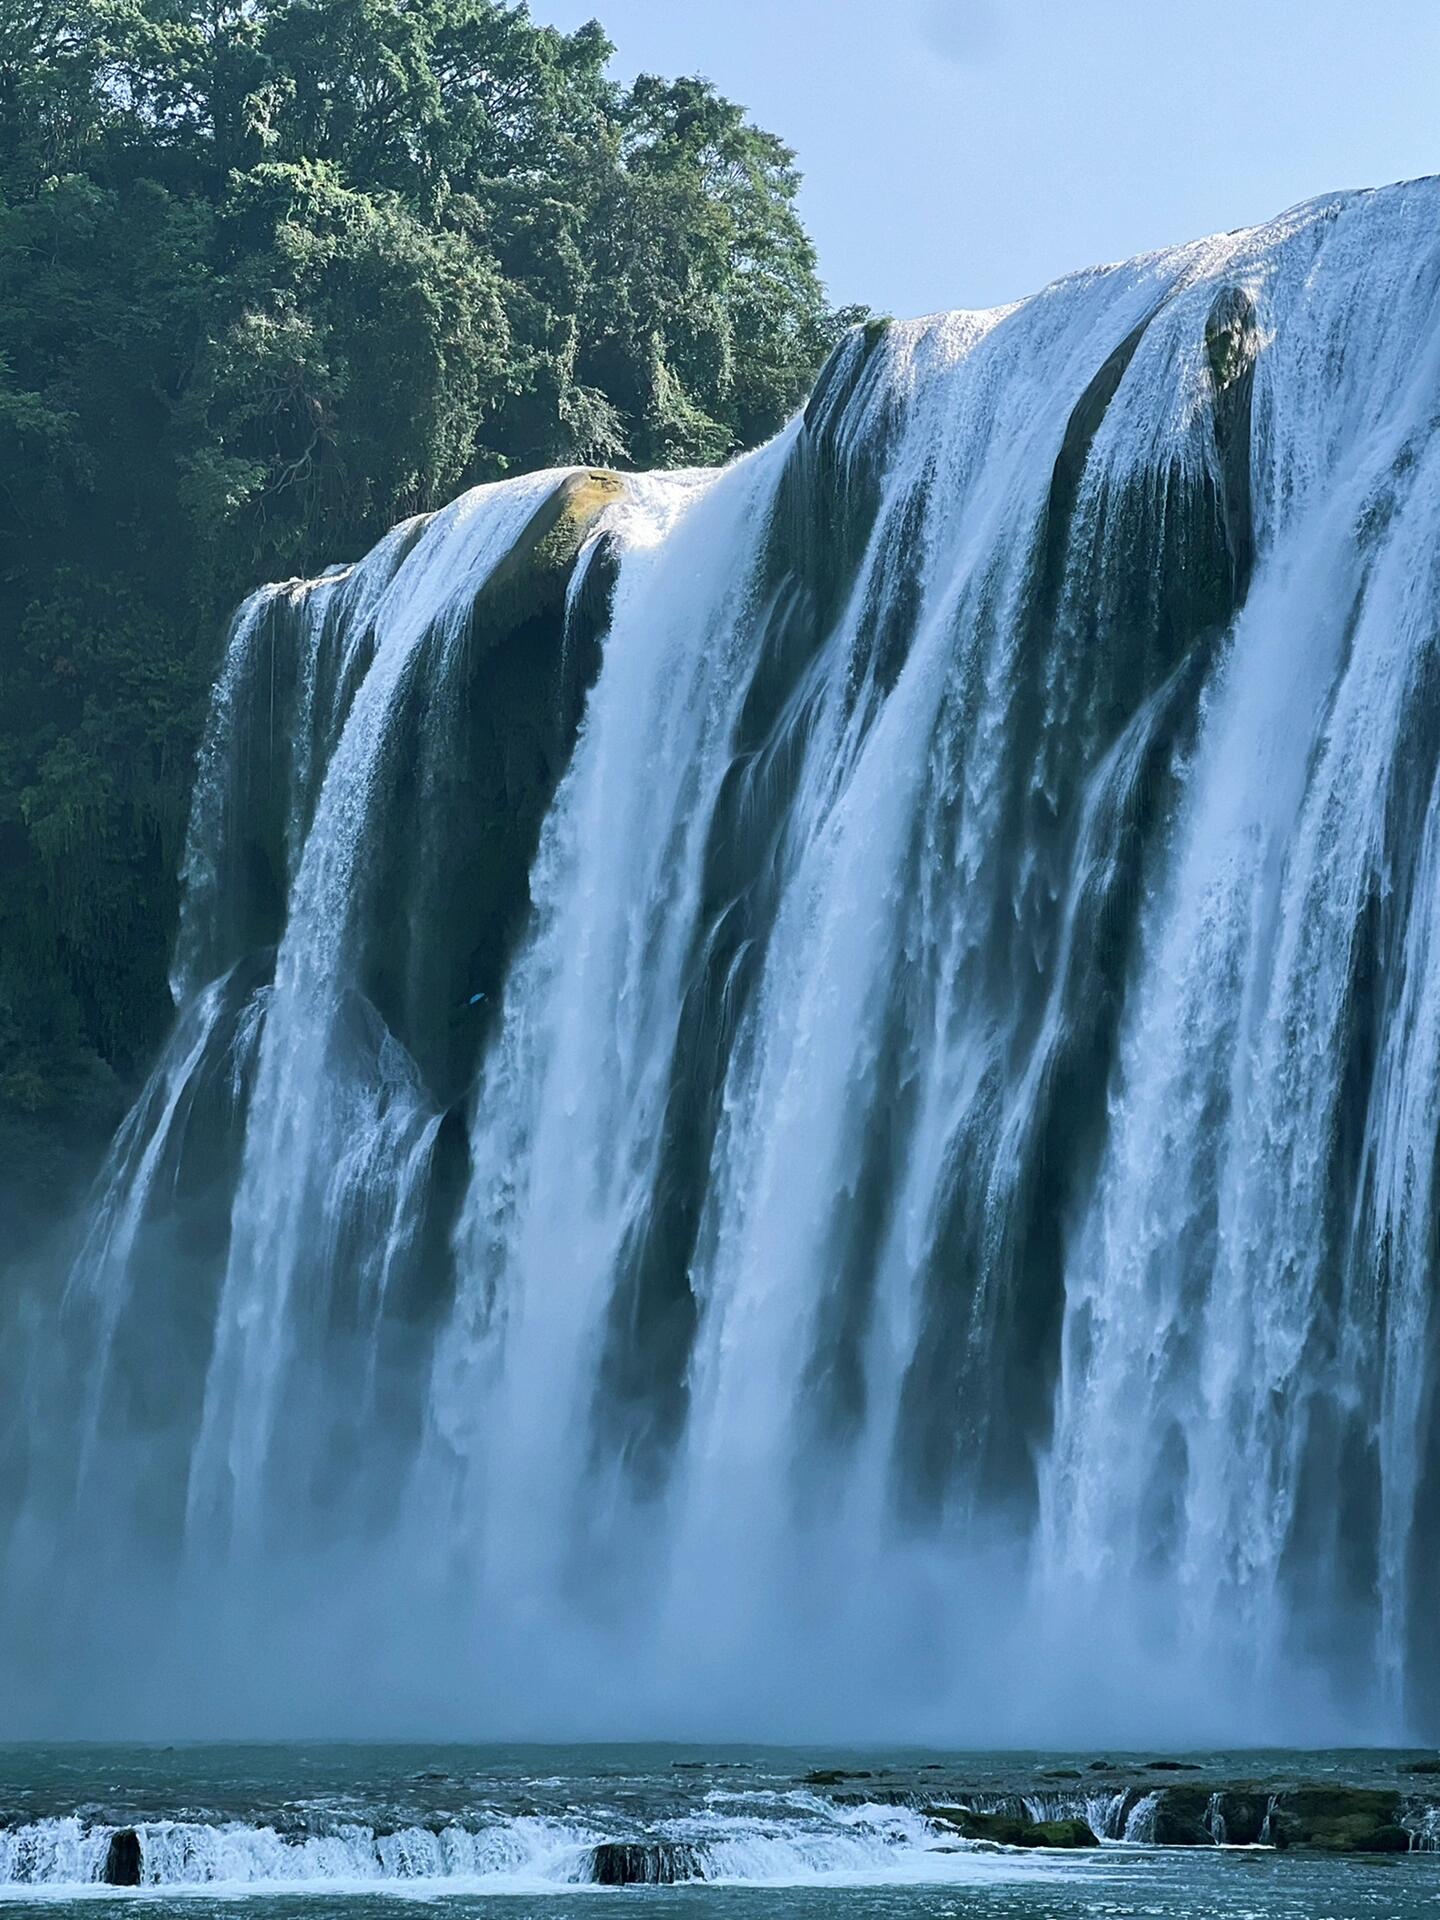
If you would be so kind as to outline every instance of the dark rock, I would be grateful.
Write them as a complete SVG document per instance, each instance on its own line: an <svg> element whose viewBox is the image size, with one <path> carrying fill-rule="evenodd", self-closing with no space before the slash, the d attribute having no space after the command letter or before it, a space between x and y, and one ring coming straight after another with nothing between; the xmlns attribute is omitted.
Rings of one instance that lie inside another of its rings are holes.
<svg viewBox="0 0 1440 1920"><path fill-rule="evenodd" d="M1213 302L1206 321L1205 340L1207 359L1216 394L1223 394L1252 367L1258 348L1257 320L1253 300L1242 288L1231 286L1221 290Z"/></svg>
<svg viewBox="0 0 1440 1920"><path fill-rule="evenodd" d="M809 1772L803 1778L803 1783L812 1786L835 1786L847 1780L870 1779L874 1775L867 1770L852 1771L840 1769L820 1769Z"/></svg>
<svg viewBox="0 0 1440 1920"><path fill-rule="evenodd" d="M570 757L601 657L607 598L600 516L624 491L619 477L598 470L572 473L548 491L472 599L462 645L445 671L443 709L437 705L437 676L452 644L443 622L427 629L402 696L391 711L380 828L366 847L375 903L356 960L357 986L390 1033L406 1047L440 1108L462 1105L496 1013L506 969L531 914L529 877L544 820ZM442 1200L428 1211L415 1263L423 1275L446 1275L453 1189L468 1179L468 1143L462 1123L458 1138L442 1133ZM289 829L283 807L267 831L278 902L270 920L282 918ZM418 1319L434 1309L433 1299L391 1296L396 1317Z"/></svg>
<svg viewBox="0 0 1440 1920"><path fill-rule="evenodd" d="M1239 597L1243 599L1253 566L1254 540L1250 472L1253 390L1259 335L1256 311L1250 295L1239 287L1223 288L1213 302L1206 322L1205 343L1214 400L1214 430L1221 474L1218 504L1223 518Z"/></svg>
<svg viewBox="0 0 1440 1920"><path fill-rule="evenodd" d="M1404 1769L1408 1774L1427 1776L1440 1776L1440 1758L1413 1763Z"/></svg>
<svg viewBox="0 0 1440 1920"><path fill-rule="evenodd" d="M1158 1759L1145 1763L1145 1771L1178 1772L1199 1772L1203 1770L1198 1763L1188 1763L1171 1759Z"/></svg>
<svg viewBox="0 0 1440 1920"><path fill-rule="evenodd" d="M1411 1849L1414 1837L1401 1823L1402 1794L1399 1790L1304 1784L1280 1790L1253 1780L1220 1785L1188 1780L1146 1789L1142 1783L1129 1785L1110 1831L1118 1833L1139 1804L1149 1803L1143 1841L1165 1847L1267 1846L1337 1853L1400 1853ZM982 1812L955 1801L923 1805L925 1817L969 1840L1013 1847L1097 1845L1093 1832L1083 1818L1033 1822L1017 1797L981 1797L994 1810ZM1148 1762L1146 1772L1204 1771L1190 1762ZM1044 1779L1084 1778L1068 1770L1054 1769L1039 1774ZM1089 1772L1118 1771L1104 1761L1088 1766ZM971 1790L956 1783L950 1790L957 1797Z"/></svg>
<svg viewBox="0 0 1440 1920"><path fill-rule="evenodd" d="M1392 1790L1325 1786L1301 1786L1278 1795L1269 1822L1269 1837L1277 1846L1304 1848L1330 1852L1397 1852L1409 1849L1409 1836L1399 1824L1400 1795Z"/></svg>
<svg viewBox="0 0 1440 1920"><path fill-rule="evenodd" d="M1100 1843L1088 1822L1079 1816L1064 1819L1036 1822L1030 1830L1030 1837L1019 1844L1030 1846L1072 1849L1097 1847Z"/></svg>
<svg viewBox="0 0 1440 1920"><path fill-rule="evenodd" d="M1207 1818L1212 1797L1209 1789L1197 1786L1179 1786L1160 1790L1148 1837L1159 1846L1207 1846L1215 1843Z"/></svg>
<svg viewBox="0 0 1440 1920"><path fill-rule="evenodd" d="M1355 1843L1355 1851L1370 1853L1397 1853L1408 1852L1411 1847L1411 1834L1397 1823L1378 1827L1361 1836Z"/></svg>
<svg viewBox="0 0 1440 1920"><path fill-rule="evenodd" d="M1094 1772L1107 1772L1115 1770L1113 1764L1106 1759L1096 1759L1088 1763L1087 1771Z"/></svg>
<svg viewBox="0 0 1440 1920"><path fill-rule="evenodd" d="M1037 1822L1003 1813L981 1813L959 1806L932 1806L924 1809L927 1818L960 1834L967 1839L1020 1848L1077 1848L1098 1846L1098 1841L1085 1819L1074 1818Z"/></svg>
<svg viewBox="0 0 1440 1920"><path fill-rule="evenodd" d="M1079 1770L1062 1768L1041 1771L1038 1777L1047 1780L1063 1780L1068 1781L1081 1779L1082 1775Z"/></svg>
<svg viewBox="0 0 1440 1920"><path fill-rule="evenodd" d="M142 1870L142 1856L139 1836L133 1828L124 1828L111 1835L100 1877L103 1884L115 1887L136 1887L141 1884Z"/></svg>
<svg viewBox="0 0 1440 1920"><path fill-rule="evenodd" d="M665 1841L627 1842L602 1842L592 1850L590 1878L594 1884L605 1886L640 1885L671 1885L704 1878L703 1863L698 1849L682 1843Z"/></svg>
<svg viewBox="0 0 1440 1920"><path fill-rule="evenodd" d="M1158 1796L1150 1836L1155 1844L1172 1846L1255 1845L1267 1838L1266 1827L1271 1797L1267 1790L1243 1785L1212 1790L1207 1787L1187 1784L1162 1789Z"/></svg>
<svg viewBox="0 0 1440 1920"><path fill-rule="evenodd" d="M848 332L835 347L821 369L804 410L804 425L811 434L821 432L828 421L841 413L858 388L876 350L893 324L891 318L877 316Z"/></svg>
<svg viewBox="0 0 1440 1920"><path fill-rule="evenodd" d="M998 1813L983 1813L959 1806L931 1806L924 1809L927 1818L960 1834L966 1839L990 1842L997 1845L1018 1846L1027 1844L1026 1838L1035 1823L1028 1820Z"/></svg>
<svg viewBox="0 0 1440 1920"><path fill-rule="evenodd" d="M1234 1787L1221 1790L1214 1795L1206 1819L1211 1837L1217 1844L1256 1846L1264 1841L1271 1796L1268 1792L1254 1788Z"/></svg>
<svg viewBox="0 0 1440 1920"><path fill-rule="evenodd" d="M1063 565L1070 522L1080 490L1081 478L1092 446L1108 408L1155 312L1151 311L1114 350L1092 378L1072 410L1052 474L1045 553L1047 577L1052 591L1057 590Z"/></svg>

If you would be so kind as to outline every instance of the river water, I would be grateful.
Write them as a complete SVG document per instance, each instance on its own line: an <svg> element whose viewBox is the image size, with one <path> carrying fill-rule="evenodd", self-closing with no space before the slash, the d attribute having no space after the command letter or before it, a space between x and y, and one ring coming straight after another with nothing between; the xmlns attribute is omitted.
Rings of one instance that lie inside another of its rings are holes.
<svg viewBox="0 0 1440 1920"><path fill-rule="evenodd" d="M1092 1756L632 1747L311 1746L27 1747L0 1749L0 1908L163 1913L321 1916L410 1912L420 1900L454 1913L536 1916L595 1915L614 1903L650 1919L800 1920L822 1913L840 1920L917 1916L1253 1916L1255 1920L1403 1920L1440 1913L1440 1852L1332 1859L1252 1848L1171 1849L1115 1840L1075 1853L1040 1853L960 1846L918 1808L959 1792L1089 1799L1098 1826L1110 1786ZM1395 1783L1415 1756L1243 1754L1195 1756L1196 1777ZM596 1886L595 1848L613 1840L670 1851L687 1877L679 1884ZM116 1831L139 1835L142 1886L117 1890L99 1881ZM1144 1773L1148 1756L1107 1756L1114 1782ZM821 1786L806 1779L818 1771L844 1776Z"/></svg>

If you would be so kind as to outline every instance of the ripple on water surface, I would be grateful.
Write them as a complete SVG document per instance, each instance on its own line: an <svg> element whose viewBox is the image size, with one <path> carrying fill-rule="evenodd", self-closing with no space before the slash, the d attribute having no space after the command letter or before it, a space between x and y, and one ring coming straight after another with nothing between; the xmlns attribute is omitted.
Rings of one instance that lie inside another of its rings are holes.
<svg viewBox="0 0 1440 1920"><path fill-rule="evenodd" d="M964 1915L1063 1920L1072 1915L1155 1916L1162 1920L1440 1920L1440 1853L1335 1860L1265 1851L1108 1846L1069 1854L969 1848L921 1811L968 1785L973 1797L1037 1797L1036 1781L1083 1778L1044 1755L835 1754L738 1748L701 1756L651 1747L563 1748L274 1747L0 1749L0 1908L103 1914L323 1916L413 1913L417 1901L454 1913L483 1910L515 1920L603 1912L606 1902L689 1920L803 1920L822 1913L852 1920ZM1405 1774L1403 1756L1206 1755L1189 1773L1384 1779ZM597 1886L607 1848L658 1884ZM122 1858L142 1883L122 1890L103 1883Z"/></svg>

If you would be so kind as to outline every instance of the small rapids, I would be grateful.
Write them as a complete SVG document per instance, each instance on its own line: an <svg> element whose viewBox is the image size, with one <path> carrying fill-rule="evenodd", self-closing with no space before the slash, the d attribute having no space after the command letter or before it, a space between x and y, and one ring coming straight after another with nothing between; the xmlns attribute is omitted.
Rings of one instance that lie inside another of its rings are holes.
<svg viewBox="0 0 1440 1920"><path fill-rule="evenodd" d="M625 1884L762 1884L780 1887L818 1883L943 1882L966 1878L983 1854L945 1834L911 1808L884 1806L830 1807L812 1795L777 1796L770 1816L707 1811L621 1828L598 1808L570 1819L540 1816L498 1817L489 1825L450 1824L386 1829L358 1822L337 1822L327 1831L292 1830L237 1821L149 1820L127 1827L87 1823L76 1815L0 1830L0 1898L19 1890L61 1892L119 1886L159 1889L395 1890L409 1885L497 1893ZM1044 1873L1044 1862L1017 1858L1009 1865L1028 1876ZM984 1853L993 1875L996 1855Z"/></svg>
<svg viewBox="0 0 1440 1920"><path fill-rule="evenodd" d="M1000 1794L968 1794L964 1805L979 1813L996 1813L1037 1822L1082 1819L1100 1840L1143 1840L1149 1836L1135 1828L1135 1820L1141 1809L1154 1796L1139 1796L1132 1790L1106 1790L1091 1792L1068 1792L1046 1791Z"/></svg>

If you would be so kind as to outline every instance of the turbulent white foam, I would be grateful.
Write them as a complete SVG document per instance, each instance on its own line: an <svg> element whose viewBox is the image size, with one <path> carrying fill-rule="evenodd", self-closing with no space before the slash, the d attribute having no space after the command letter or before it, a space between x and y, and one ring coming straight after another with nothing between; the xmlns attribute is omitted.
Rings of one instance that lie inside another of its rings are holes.
<svg viewBox="0 0 1440 1920"><path fill-rule="evenodd" d="M978 1812L997 1812L1038 1822L1082 1818L1098 1838L1116 1840L1135 1837L1127 1829L1127 1810L1132 1804L1130 1791L1122 1790L1111 1792L1055 1791L967 1796L965 1804Z"/></svg>
<svg viewBox="0 0 1440 1920"><path fill-rule="evenodd" d="M477 1831L455 1826L378 1831L361 1823L339 1824L332 1832L294 1835L237 1821L218 1825L177 1821L139 1822L134 1828L140 1844L142 1887L331 1887L407 1881L485 1881L569 1884L582 1879L596 1835L584 1826L522 1818ZM0 1881L14 1885L68 1887L99 1882L114 1828L86 1828L74 1818L41 1823L0 1833Z"/></svg>
<svg viewBox="0 0 1440 1920"><path fill-rule="evenodd" d="M1134 1843L1147 1844L1153 1842L1156 1816L1161 1800L1160 1792L1152 1792L1141 1797L1130 1810L1124 1822L1123 1838Z"/></svg>
<svg viewBox="0 0 1440 1920"><path fill-rule="evenodd" d="M1258 1686L1294 1641L1284 1563L1317 1439L1351 1407L1373 1408L1382 1500L1373 1712L1397 1727L1419 1468L1422 1327L1431 1280L1427 1234L1440 1076L1430 906L1416 910L1380 1019L1383 1042L1364 1120L1361 1186L1336 1246L1323 1229L1331 1148L1344 1119L1338 1062L1366 896L1385 897L1396 878L1386 827L1404 787L1404 715L1431 692L1439 613L1440 438L1432 431L1440 336L1433 325L1440 267L1433 241L1434 182L1377 201L1351 200L1300 212L1283 244L1239 236L1226 272L1259 289L1269 340L1257 363L1255 484L1262 546L1255 581L1209 701L1168 872L1149 903L1102 1170L1068 1261L1065 1354L1054 1441L1043 1482L1042 1571L1056 1592L1136 1590L1167 1497L1178 1526L1175 1643L1241 1650ZM1436 793L1423 802L1424 835L1414 899L1432 902ZM1340 1458L1330 1466L1330 1527L1339 1527Z"/></svg>
<svg viewBox="0 0 1440 1920"><path fill-rule="evenodd" d="M227 1520L239 1531L258 1529L273 1422L290 1355L291 1293L305 1270L312 1236L349 1218L348 1195L358 1188L374 1218L369 1240L381 1250L374 1290L383 1302L386 1242L408 1231L412 1184L389 1176L419 1161L433 1115L402 1048L383 1045L376 1079L356 1083L336 1065L334 1033L346 1010L347 953L377 788L377 770L410 661L419 646L439 632L447 652L460 644L475 595L557 481L546 473L471 492L431 519L393 573L384 547L358 571L362 579L384 557L384 585L364 624L374 631L374 650L329 758L295 874L270 1006L261 1042L204 1410L190 1475L190 1513L202 1530Z"/></svg>
<svg viewBox="0 0 1440 1920"><path fill-rule="evenodd" d="M101 1827L88 1827L76 1817L43 1821L14 1828L0 1829L0 1883L8 1887L37 1885L78 1886L98 1881L107 1855L112 1830Z"/></svg>
<svg viewBox="0 0 1440 1920"><path fill-rule="evenodd" d="M804 1795L811 1812L773 1820L752 1815L698 1814L667 1820L639 1830L608 1825L599 1816L571 1821L522 1816L477 1829L455 1825L379 1830L361 1823L339 1823L330 1832L290 1834L237 1821L216 1825L175 1820L137 1822L141 1888L173 1890L543 1893L593 1886L593 1849L606 1838L687 1848L705 1883L772 1885L916 1883L1045 1875L1055 1864L976 1851L943 1836L910 1809L873 1806L834 1809ZM100 1886L114 1827L87 1825L73 1816L0 1831L0 1895L57 1895Z"/></svg>

